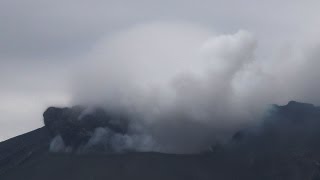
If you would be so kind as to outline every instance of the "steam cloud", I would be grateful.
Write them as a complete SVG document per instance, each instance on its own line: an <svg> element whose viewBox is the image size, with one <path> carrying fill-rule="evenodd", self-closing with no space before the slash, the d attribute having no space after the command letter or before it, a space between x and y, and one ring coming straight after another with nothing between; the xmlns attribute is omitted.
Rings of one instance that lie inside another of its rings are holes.
<svg viewBox="0 0 320 180"><path fill-rule="evenodd" d="M101 127L97 128L86 146L99 143L114 142L119 151L128 147L141 151L155 151L175 153L192 153L206 150L217 141L223 141L230 138L234 133L243 128L257 124L270 105L275 103L282 104L294 99L318 104L319 100L320 85L318 80L320 75L317 70L320 64L317 44L308 43L281 49L280 52L271 52L269 57L259 57L255 54L258 47L258 42L251 33L241 30L232 34L219 34L197 25L188 24L159 22L148 24L141 24L100 41L87 56L76 74L74 86L74 104L98 105L108 110L126 113L130 116L129 127L130 135L108 136L111 130ZM52 142L52 148L57 147L64 148L63 140L58 135Z"/></svg>

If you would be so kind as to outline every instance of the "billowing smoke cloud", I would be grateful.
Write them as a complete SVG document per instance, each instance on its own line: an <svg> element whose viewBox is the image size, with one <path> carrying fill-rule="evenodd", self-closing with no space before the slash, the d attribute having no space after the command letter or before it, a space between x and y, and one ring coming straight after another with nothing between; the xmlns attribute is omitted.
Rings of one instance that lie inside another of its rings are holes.
<svg viewBox="0 0 320 180"><path fill-rule="evenodd" d="M319 102L318 95L320 85L317 80L320 75L317 71L319 64L317 51L318 46L314 44L307 45L303 44L297 46L285 47L278 52L270 52L269 57L259 57L255 54L258 47L258 42L251 33L243 30L229 34L219 34L205 28L190 24L172 23L160 23L142 24L105 38L98 43L83 61L83 65L76 74L76 81L74 87L74 104L98 105L110 110L129 114L130 120L131 136L123 135L110 138L108 129L99 127L89 141L88 147L98 143L114 141L119 144L119 151L129 144L140 144L137 150L141 150L141 143L144 151L155 151L181 153L199 152L209 149L212 144L230 138L237 130L250 126L255 125L268 109L269 105L276 103L283 104L293 99L315 103ZM54 141L61 146L58 136ZM141 133L147 136L136 136Z"/></svg>

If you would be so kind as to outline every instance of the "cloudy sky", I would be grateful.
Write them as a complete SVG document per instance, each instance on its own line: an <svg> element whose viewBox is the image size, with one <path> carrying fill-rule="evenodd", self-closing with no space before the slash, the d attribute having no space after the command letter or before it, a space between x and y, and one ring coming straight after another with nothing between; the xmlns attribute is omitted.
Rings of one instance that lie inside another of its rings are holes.
<svg viewBox="0 0 320 180"><path fill-rule="evenodd" d="M106 86L124 87L117 82L136 81L143 82L143 86L154 80L161 84L171 78L162 76L186 72L198 73L208 65L206 60L194 63L197 55L193 50L201 46L201 56L219 59L227 53L235 54L234 57L227 57L233 64L233 58L254 59L256 63L249 65L256 70L245 71L243 76L250 76L245 82L251 82L251 76L256 77L257 69L265 67L267 73L276 74L281 81L265 85L287 84L287 89L281 88L275 94L283 96L288 91L295 91L280 101L271 94L275 103L283 103L291 98L320 104L320 99L317 93L320 88L316 79L320 76L316 71L320 64L319 54L320 32L319 14L320 2L316 0L270 0L266 1L246 0L237 1L233 0L138 0L134 1L110 0L106 1L98 0L85 1L81 0L49 0L45 1L35 0L1 0L0 6L0 141L42 126L42 112L50 105L64 106L72 104L84 96L82 90L87 94L96 94L96 84L103 84L102 80L108 82ZM255 86L249 83L238 83L237 92L241 92L244 86ZM265 92L264 85L259 88L253 87L254 91ZM234 70L233 66L226 65L227 74ZM258 99L261 94L257 93L255 99L260 102L272 103ZM182 64L172 59L187 59ZM81 73L85 67L90 67L87 73ZM212 67L224 67L223 62ZM217 70L223 78L229 77ZM300 74L293 79L288 76ZM230 51L219 50L231 47ZM146 72L142 71L142 66L146 66ZM77 85L84 78L84 83ZM242 59L240 63L248 63ZM296 65L291 61L299 61ZM264 76L258 80L263 82ZM128 62L131 57L133 62ZM301 89L297 87L309 87ZM107 90L101 87L101 91ZM93 80L95 85L90 84Z"/></svg>

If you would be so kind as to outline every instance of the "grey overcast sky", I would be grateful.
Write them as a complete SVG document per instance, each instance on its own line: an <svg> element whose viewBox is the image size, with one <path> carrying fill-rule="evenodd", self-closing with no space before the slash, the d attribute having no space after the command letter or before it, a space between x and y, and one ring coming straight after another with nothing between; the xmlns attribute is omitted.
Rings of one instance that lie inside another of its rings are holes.
<svg viewBox="0 0 320 180"><path fill-rule="evenodd" d="M274 56L291 57L295 55L283 55L282 50L277 56L272 53L299 44L315 44L320 43L320 25L319 16L320 0L264 0L260 1L254 0L134 0L89 0L0 0L0 141L42 126L42 113L49 105L70 105L74 100L74 92L71 81L75 71L79 70L77 64L88 57L95 58L96 47L101 47L110 37L119 36L119 32L124 32L142 24L146 25L159 22L173 24L192 24L196 27L207 30L215 34L233 34L241 30L249 31L258 42L254 54L261 61L267 61ZM320 59L312 61L318 66ZM299 85L309 85L302 80ZM312 54L312 59L318 59L317 55ZM308 97L301 99L306 100L313 99ZM317 73L311 77L318 77ZM319 88L310 91L320 90ZM126 49L125 53L130 50Z"/></svg>

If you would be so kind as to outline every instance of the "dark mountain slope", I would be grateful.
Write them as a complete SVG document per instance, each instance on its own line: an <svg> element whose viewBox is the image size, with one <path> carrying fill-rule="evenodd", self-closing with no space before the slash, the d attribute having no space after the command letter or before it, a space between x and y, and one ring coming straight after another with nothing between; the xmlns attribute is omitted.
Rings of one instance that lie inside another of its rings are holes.
<svg viewBox="0 0 320 180"><path fill-rule="evenodd" d="M16 180L31 179L36 180L40 179L53 180L60 180L64 179L69 180L90 180L115 179L119 180L126 179L136 180L151 179L155 180L170 179L179 179L183 180L194 179L211 179L215 171L214 168L206 156L196 155L172 155L156 153L132 153L134 154L111 155L97 155L76 155L56 154L47 154L43 156L38 160L30 163L27 163L2 177L3 180Z"/></svg>
<svg viewBox="0 0 320 180"><path fill-rule="evenodd" d="M87 116L82 116L83 121L78 121L82 114L80 108L49 108L45 117L45 127L0 143L0 180L23 180L27 179L38 180L81 180L128 179L132 180L137 179L141 180L148 179L186 179L253 180L320 180L320 108L312 105L292 101L283 107L275 105L259 125L237 132L229 142L212 146L211 152L191 155L179 155L155 153L130 153L114 154L111 149L101 149L105 153L93 153L77 155L73 153L49 153L49 144L52 138L59 134L69 146L76 148L87 142L95 128L102 126L107 127L115 133L126 133L126 123L128 119L124 116L117 114L111 114L98 110ZM114 123L112 119L120 119L122 123Z"/></svg>
<svg viewBox="0 0 320 180"><path fill-rule="evenodd" d="M88 154L82 155L60 154L44 154L40 157L29 161L9 171L2 176L0 180L23 180L27 179L34 180L103 180L107 179L124 180L130 179L131 180L164 180L210 180L214 179L225 180L278 180L316 180L319 176L319 169L314 159L310 159L296 158L292 156L284 154L276 154L256 157L252 156L236 157L232 154L226 153L209 154L187 155L178 155L155 153L129 153L127 154Z"/></svg>
<svg viewBox="0 0 320 180"><path fill-rule="evenodd" d="M23 163L23 162L36 157L38 155L48 151L48 149L49 143L51 138L46 128L44 127L43 127L27 133L10 139L0 143L0 175L2 174L11 168L14 167L18 166Z"/></svg>

